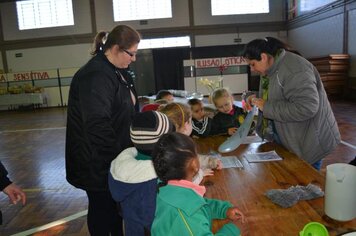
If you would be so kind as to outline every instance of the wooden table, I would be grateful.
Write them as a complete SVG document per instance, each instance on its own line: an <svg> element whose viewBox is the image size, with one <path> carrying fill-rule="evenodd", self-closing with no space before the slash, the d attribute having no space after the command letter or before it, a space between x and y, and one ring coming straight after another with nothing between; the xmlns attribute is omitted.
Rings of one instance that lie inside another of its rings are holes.
<svg viewBox="0 0 356 236"><path fill-rule="evenodd" d="M344 233L356 230L356 220L345 222L338 222L331 219L324 214L324 197L307 201L301 201L289 208L283 208L273 203L264 195L267 190L274 189L286 189L291 186L300 185L306 186L310 183L320 186L324 191L325 183L325 177L305 162L283 148L273 143L254 143L252 144L243 144L237 149L224 155L237 155L244 166L244 169L236 168L229 168L219 171L215 171L214 176L204 178L203 183L207 187L206 197L230 201L234 205L240 208L244 213L247 219L247 223L243 224L239 221L236 224L241 230L243 236L274 236L291 235L298 236L300 232L307 223L314 221L324 224L327 228L330 235L340 235ZM246 153L252 153L269 151L274 150L284 159L281 161L258 163L249 163L242 155ZM194 139L197 144L199 153L206 154L212 150L217 150L219 145L227 138L220 136L215 136L206 138ZM213 227L214 232L227 222L226 220L215 220Z"/></svg>

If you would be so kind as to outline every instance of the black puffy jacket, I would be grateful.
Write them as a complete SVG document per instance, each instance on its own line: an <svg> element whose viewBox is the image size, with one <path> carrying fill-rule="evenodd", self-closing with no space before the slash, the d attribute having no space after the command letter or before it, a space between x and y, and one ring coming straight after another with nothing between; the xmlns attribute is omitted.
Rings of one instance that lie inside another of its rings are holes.
<svg viewBox="0 0 356 236"><path fill-rule="evenodd" d="M130 88L138 101L131 74L128 69L119 69L109 62L104 54L100 53L95 56L75 74L70 87L68 105L65 158L66 160L66 177L69 183L81 189L92 191L102 191L108 189L108 173L111 161L123 150L132 146L129 134L129 129L133 115L138 111L138 102L134 105L131 98ZM120 74L123 75L126 81L122 80Z"/></svg>

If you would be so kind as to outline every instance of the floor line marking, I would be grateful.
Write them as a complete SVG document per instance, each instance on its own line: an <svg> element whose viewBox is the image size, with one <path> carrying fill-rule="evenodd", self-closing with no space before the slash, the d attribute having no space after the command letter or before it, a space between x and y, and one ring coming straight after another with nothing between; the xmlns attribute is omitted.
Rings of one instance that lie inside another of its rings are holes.
<svg viewBox="0 0 356 236"><path fill-rule="evenodd" d="M22 129L16 130L8 130L0 131L0 133L4 133L19 132L25 132L36 131L40 131L55 130L66 129L66 127L56 127L52 128L45 128L29 129L24 129L20 130Z"/></svg>
<svg viewBox="0 0 356 236"><path fill-rule="evenodd" d="M26 189L21 189L25 192L44 192L48 191L57 192L69 191L73 189L69 188L24 188Z"/></svg>
<svg viewBox="0 0 356 236"><path fill-rule="evenodd" d="M69 216L44 225L42 226L37 227L21 232L11 235L14 236L25 236L33 234L56 226L59 225L63 224L76 219L83 216L87 215L88 210L85 210Z"/></svg>
<svg viewBox="0 0 356 236"><path fill-rule="evenodd" d="M341 143L352 148L356 150L356 146L355 146L351 144L341 140Z"/></svg>

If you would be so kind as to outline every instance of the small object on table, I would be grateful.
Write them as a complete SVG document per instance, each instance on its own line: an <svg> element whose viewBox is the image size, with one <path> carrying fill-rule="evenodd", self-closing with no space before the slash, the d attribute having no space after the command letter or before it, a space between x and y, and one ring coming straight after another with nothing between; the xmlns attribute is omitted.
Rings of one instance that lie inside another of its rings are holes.
<svg viewBox="0 0 356 236"><path fill-rule="evenodd" d="M296 185L298 186L293 186L287 189L273 189L269 190L266 192L266 196L273 202L278 205L284 208L287 208L292 206L301 200L309 200L320 197L324 196L324 192L318 186L311 184L306 185L308 186L304 186Z"/></svg>
<svg viewBox="0 0 356 236"><path fill-rule="evenodd" d="M329 234L325 226L322 224L318 222L311 222L307 224L306 224L303 229L304 230L300 231L299 236L329 236Z"/></svg>

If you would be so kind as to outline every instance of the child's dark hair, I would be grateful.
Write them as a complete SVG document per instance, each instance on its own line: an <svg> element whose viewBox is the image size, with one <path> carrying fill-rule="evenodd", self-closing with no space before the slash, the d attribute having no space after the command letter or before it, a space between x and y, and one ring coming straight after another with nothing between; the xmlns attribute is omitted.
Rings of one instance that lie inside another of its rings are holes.
<svg viewBox="0 0 356 236"><path fill-rule="evenodd" d="M202 104L202 101L196 98L193 98L188 100L188 104L191 106L198 105Z"/></svg>
<svg viewBox="0 0 356 236"><path fill-rule="evenodd" d="M163 98L169 95L173 95L170 91L166 90L161 90L156 94L156 98L155 100L165 99Z"/></svg>
<svg viewBox="0 0 356 236"><path fill-rule="evenodd" d="M243 57L249 60L256 60L260 61L261 59L261 53L265 53L272 56L276 56L280 49L284 49L288 51L290 51L296 54L301 55L297 51L292 49L289 45L275 38L271 37L267 37L263 39L257 39L253 40L246 45L244 50Z"/></svg>
<svg viewBox="0 0 356 236"><path fill-rule="evenodd" d="M197 158L197 154L195 145L193 141L190 137L180 133L175 132L163 135L155 145L152 154L152 159L155 171L158 177L162 181L160 186L163 186L167 184L169 180L180 180L186 178L186 170L187 162L193 158Z"/></svg>

